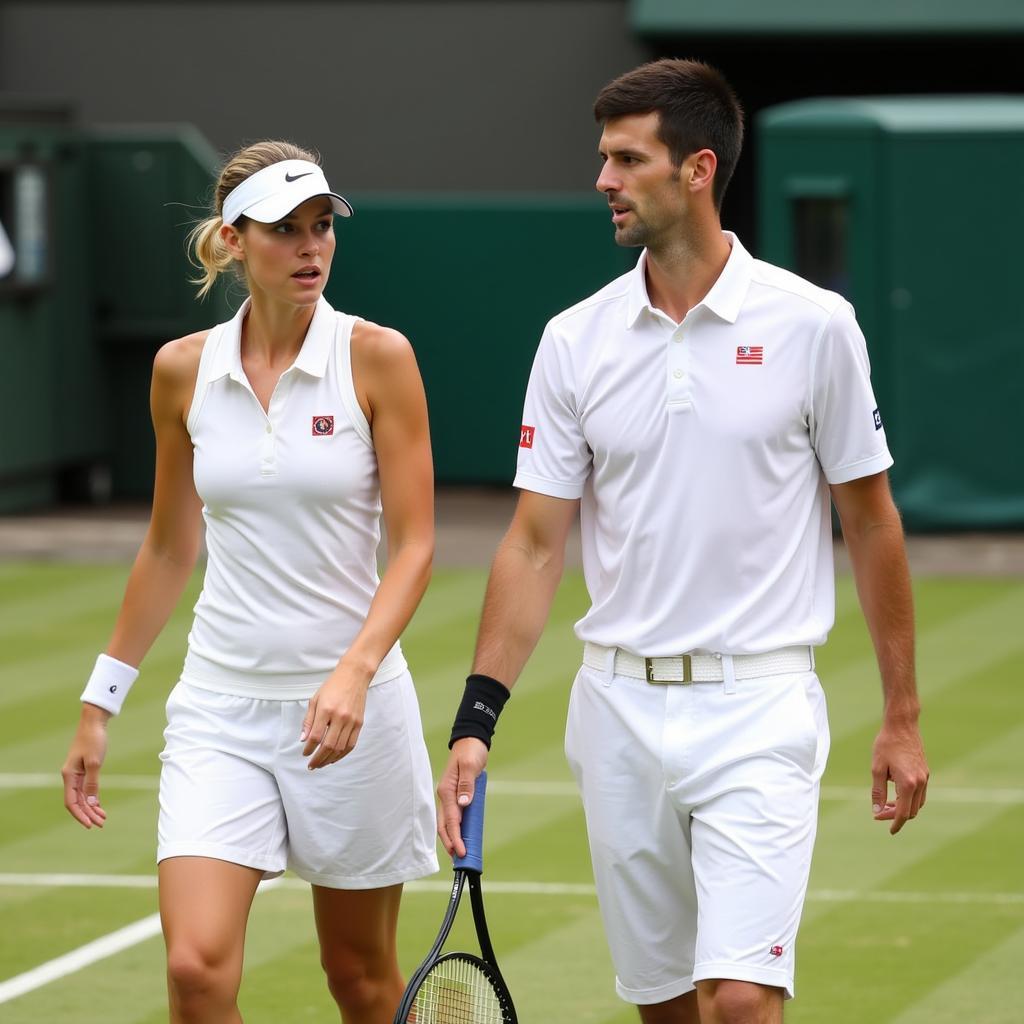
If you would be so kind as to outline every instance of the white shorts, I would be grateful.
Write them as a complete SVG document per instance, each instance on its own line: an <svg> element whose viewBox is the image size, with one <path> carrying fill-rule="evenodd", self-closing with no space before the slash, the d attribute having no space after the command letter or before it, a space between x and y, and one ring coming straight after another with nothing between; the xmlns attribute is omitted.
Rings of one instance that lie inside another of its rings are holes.
<svg viewBox="0 0 1024 1024"><path fill-rule="evenodd" d="M367 889L393 885L438 871L432 779L412 678L407 671L396 678L369 688L364 723L355 749L338 763L310 772L298 737L309 701L266 700L222 694L179 682L167 701L168 722L162 759L157 861L179 856L209 857L261 869L268 878L288 868L314 885L345 889Z"/></svg>
<svg viewBox="0 0 1024 1024"><path fill-rule="evenodd" d="M787 997L793 996L794 944L805 895L816 828L819 782L828 753L829 739L824 694L813 671L736 681L733 693L725 693L723 683L657 684L582 667L571 691L565 750L582 795L600 907L617 976L619 997L634 1004L658 1003L683 995L704 979L734 979L783 988Z"/></svg>

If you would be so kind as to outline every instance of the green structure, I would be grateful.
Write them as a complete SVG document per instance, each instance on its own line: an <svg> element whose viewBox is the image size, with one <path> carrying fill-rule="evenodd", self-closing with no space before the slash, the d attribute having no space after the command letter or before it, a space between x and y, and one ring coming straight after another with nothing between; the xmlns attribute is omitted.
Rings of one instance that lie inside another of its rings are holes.
<svg viewBox="0 0 1024 1024"><path fill-rule="evenodd" d="M94 414L107 401L97 353L91 342L92 262L88 248L88 207L81 199L86 194L88 157L84 143L73 128L67 109L27 103L0 109L0 224L4 271L0 281L0 511L47 503L58 496L58 467L82 465L104 453L108 436Z"/></svg>
<svg viewBox="0 0 1024 1024"><path fill-rule="evenodd" d="M761 255L849 298L868 339L876 390L896 464L892 473L894 490L908 526L913 529L1018 527L1024 523L1024 464L1017 439L1024 371L1024 314L1018 282L1024 215L1019 186L1024 177L1024 97L993 97L816 99L783 105L762 112L757 123Z"/></svg>
<svg viewBox="0 0 1024 1024"><path fill-rule="evenodd" d="M148 400L153 356L161 344L225 319L231 313L225 289L217 289L204 305L196 302L186 250L186 236L194 223L206 215L218 157L206 140L189 125L110 129L90 134L88 187L90 264L97 269L93 289L93 340L101 355L110 399L101 415L108 431L107 461L115 497L148 498L153 490L154 447Z"/></svg>
<svg viewBox="0 0 1024 1024"><path fill-rule="evenodd" d="M215 155L191 128L170 126L156 130L80 132L65 109L27 104L0 108L0 226L14 256L13 267L0 260L0 474L0 513L42 506L66 495L80 499L147 495L152 487L153 446L148 407L148 383L153 354L161 342L192 331L227 312L222 300L200 309L189 290L183 244L189 225L201 208L170 204L172 198L201 203L210 186Z"/></svg>
<svg viewBox="0 0 1024 1024"><path fill-rule="evenodd" d="M185 246L188 229L207 213L218 157L189 125L79 132L64 111L27 107L0 114L0 224L6 225L17 259L0 279L0 513L41 506L63 495L146 499L151 493L154 459L147 395L153 355L162 343L228 318L245 293L228 281L205 303L196 302ZM337 307L400 329L413 343L427 389L437 478L440 482L509 483L513 476L523 394L545 320L628 268L637 254L615 249L603 199L594 195L352 195L357 216L338 224L338 249L326 296Z"/></svg>
<svg viewBox="0 0 1024 1024"><path fill-rule="evenodd" d="M337 225L338 247L327 296L334 306L402 330L413 343L427 392L435 466L438 482L510 484L514 475L525 387L545 321L622 273L635 262L637 251L618 249L613 243L606 202L595 193L551 195L351 196L356 216Z"/></svg>
<svg viewBox="0 0 1024 1024"><path fill-rule="evenodd" d="M875 384L894 456L893 487L910 529L1007 528L1024 525L1024 462L1016 451L1016 415L1024 373L1024 318L1016 284L1024 210L1017 187L1024 174L1024 98L815 99L772 108L757 118L761 255L850 298L868 337ZM217 160L211 148L188 126L81 131L63 108L26 104L0 110L0 512L40 507L66 495L147 498L152 485L153 449L147 382L158 345L228 317L243 293L227 285L205 303L195 302L184 245L188 228L206 212ZM437 479L443 483L509 483L514 471L521 402L537 342L546 319L629 268L637 253L614 246L604 204L598 195L356 194L356 216L338 225L338 252L326 295L335 306L401 329L414 344L428 394Z"/></svg>
<svg viewBox="0 0 1024 1024"><path fill-rule="evenodd" d="M1020 31L1024 26L1024 7L1016 0L974 0L969 4L954 0L862 0L856 3L822 3L818 0L773 0L772 4L757 0L718 0L713 4L692 0L630 0L630 22L640 35L683 35L703 32L742 35L819 34L823 35L886 34L942 35Z"/></svg>

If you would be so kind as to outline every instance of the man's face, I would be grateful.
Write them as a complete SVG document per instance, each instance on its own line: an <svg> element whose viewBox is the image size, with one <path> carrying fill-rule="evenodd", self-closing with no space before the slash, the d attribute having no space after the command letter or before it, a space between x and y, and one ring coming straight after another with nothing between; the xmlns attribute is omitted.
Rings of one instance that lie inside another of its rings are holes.
<svg viewBox="0 0 1024 1024"><path fill-rule="evenodd" d="M616 243L622 246L645 246L656 248L677 230L687 213L688 192L685 186L687 161L680 167L674 166L667 146L657 138L660 114L651 113L615 118L606 122L598 146L603 165L595 187L606 196L612 212Z"/></svg>

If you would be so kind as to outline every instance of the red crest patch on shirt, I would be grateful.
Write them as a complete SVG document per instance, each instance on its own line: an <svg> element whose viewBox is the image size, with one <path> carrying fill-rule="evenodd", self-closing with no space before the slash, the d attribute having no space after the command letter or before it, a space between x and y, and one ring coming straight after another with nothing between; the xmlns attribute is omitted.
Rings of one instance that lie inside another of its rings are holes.
<svg viewBox="0 0 1024 1024"><path fill-rule="evenodd" d="M763 365L764 350L763 346L738 346L736 352L736 365Z"/></svg>
<svg viewBox="0 0 1024 1024"><path fill-rule="evenodd" d="M532 448L535 434L535 427L522 424L519 446L522 448Z"/></svg>
<svg viewBox="0 0 1024 1024"><path fill-rule="evenodd" d="M312 417L312 434L315 436L329 436L333 435L334 425L334 419L333 415L322 415Z"/></svg>

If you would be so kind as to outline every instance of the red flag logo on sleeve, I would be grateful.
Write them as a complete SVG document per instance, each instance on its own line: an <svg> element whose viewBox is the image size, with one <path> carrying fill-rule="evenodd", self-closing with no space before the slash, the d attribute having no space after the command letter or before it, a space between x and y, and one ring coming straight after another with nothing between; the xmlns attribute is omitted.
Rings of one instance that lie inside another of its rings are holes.
<svg viewBox="0 0 1024 1024"><path fill-rule="evenodd" d="M522 425L519 445L520 447L529 449L533 447L535 428L532 426Z"/></svg>

